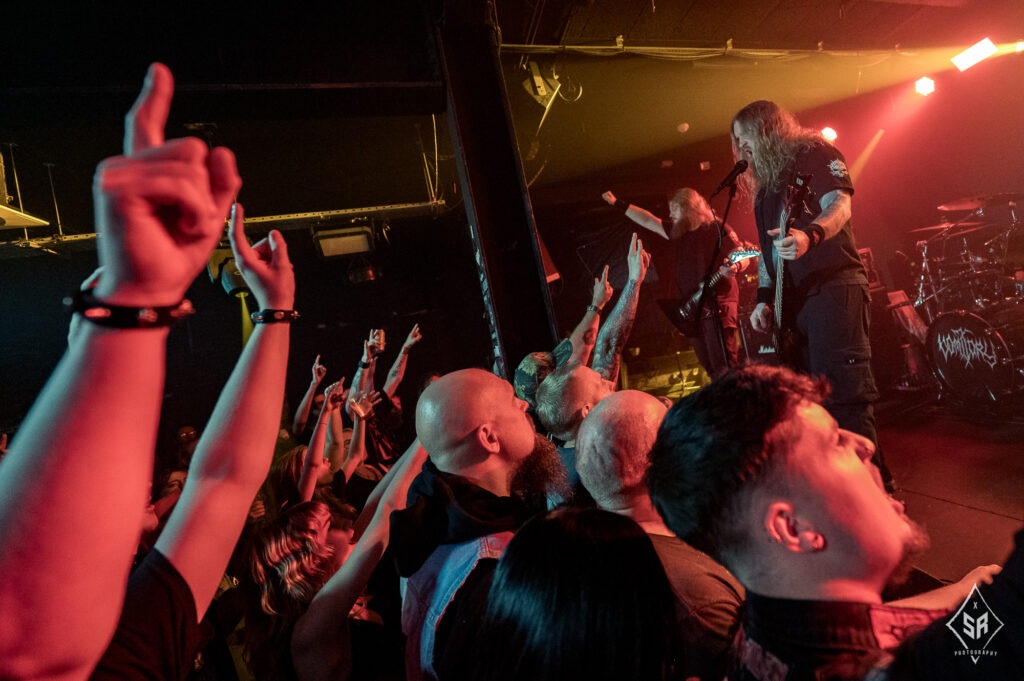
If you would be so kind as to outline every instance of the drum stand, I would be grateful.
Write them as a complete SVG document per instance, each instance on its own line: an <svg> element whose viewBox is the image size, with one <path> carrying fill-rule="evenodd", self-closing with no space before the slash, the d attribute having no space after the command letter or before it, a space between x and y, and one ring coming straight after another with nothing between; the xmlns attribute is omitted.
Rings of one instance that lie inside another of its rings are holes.
<svg viewBox="0 0 1024 681"><path fill-rule="evenodd" d="M917 288L917 297L913 304L914 307L920 309L927 324L931 324L940 311L937 305L937 296L943 289L936 290L935 284L928 258L928 240L917 241L917 247L921 255L921 268Z"/></svg>

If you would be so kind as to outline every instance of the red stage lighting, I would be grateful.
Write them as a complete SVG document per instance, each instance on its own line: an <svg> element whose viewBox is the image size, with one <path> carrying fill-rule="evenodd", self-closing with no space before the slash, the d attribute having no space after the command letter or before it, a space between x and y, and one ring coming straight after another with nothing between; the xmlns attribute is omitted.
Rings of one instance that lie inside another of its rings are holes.
<svg viewBox="0 0 1024 681"><path fill-rule="evenodd" d="M915 82L915 91L922 96L926 96L932 94L935 90L935 84L934 80L928 77L922 77Z"/></svg>
<svg viewBox="0 0 1024 681"><path fill-rule="evenodd" d="M837 139L838 135L836 131L831 127L824 127L821 131L822 137L831 143Z"/></svg>

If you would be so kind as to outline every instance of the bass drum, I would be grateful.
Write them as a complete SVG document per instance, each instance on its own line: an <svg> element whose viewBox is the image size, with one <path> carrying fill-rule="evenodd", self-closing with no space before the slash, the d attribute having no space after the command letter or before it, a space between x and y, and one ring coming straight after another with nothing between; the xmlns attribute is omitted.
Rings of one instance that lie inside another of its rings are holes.
<svg viewBox="0 0 1024 681"><path fill-rule="evenodd" d="M928 329L927 344L931 362L938 378L953 394L966 401L986 401L993 402L1024 388L1024 305L1016 300L990 306L973 312L957 311L939 315Z"/></svg>

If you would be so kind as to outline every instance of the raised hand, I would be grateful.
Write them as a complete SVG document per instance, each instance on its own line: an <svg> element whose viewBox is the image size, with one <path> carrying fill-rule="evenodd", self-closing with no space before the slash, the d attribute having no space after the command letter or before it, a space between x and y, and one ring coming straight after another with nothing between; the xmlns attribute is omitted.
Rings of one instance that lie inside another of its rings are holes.
<svg viewBox="0 0 1024 681"><path fill-rule="evenodd" d="M332 396L341 395L344 391L344 384L345 378L343 378L327 386L324 391L325 403L331 401Z"/></svg>
<svg viewBox="0 0 1024 681"><path fill-rule="evenodd" d="M422 339L422 335L419 329L418 322L412 328L403 344L403 351L406 351Z"/></svg>
<svg viewBox="0 0 1024 681"><path fill-rule="evenodd" d="M606 191L601 194L603 200L610 205L614 205L617 199L612 191Z"/></svg>
<svg viewBox="0 0 1024 681"><path fill-rule="evenodd" d="M366 394L356 397L350 397L348 401L348 407L351 413L364 420L373 414L373 409L382 400L380 392L376 391L370 394Z"/></svg>
<svg viewBox="0 0 1024 681"><path fill-rule="evenodd" d="M366 361L372 360L378 355L384 352L386 346L385 339L385 333L383 329L371 329L368 340L364 344L364 354Z"/></svg>
<svg viewBox="0 0 1024 681"><path fill-rule="evenodd" d="M315 359L312 369L312 377L314 383L319 384L325 376L327 372L326 367L320 363L321 355L318 354Z"/></svg>
<svg viewBox="0 0 1024 681"><path fill-rule="evenodd" d="M631 242L627 258L627 262L629 271L629 279L632 281L642 282L645 277L650 263L651 255L643 249L642 241L634 231Z"/></svg>
<svg viewBox="0 0 1024 681"><path fill-rule="evenodd" d="M246 239L244 231L244 212L241 204L234 203L231 208L229 234L232 248L239 270L261 306L270 309L291 310L294 304L295 282L293 269L283 237L279 231L273 230L262 240L251 247Z"/></svg>
<svg viewBox="0 0 1024 681"><path fill-rule="evenodd" d="M330 385L325 391L325 399L323 407L324 410L332 410L340 408L345 400L344 377L342 379Z"/></svg>
<svg viewBox="0 0 1024 681"><path fill-rule="evenodd" d="M205 143L194 137L165 141L164 130L174 89L170 70L157 62L149 68L142 91L126 118L124 154L100 162L93 183L99 264L105 270L95 290L97 297L108 303L127 306L167 306L177 304L204 265L221 234L228 211L241 186L233 153L225 148L208 149Z"/></svg>
<svg viewBox="0 0 1024 681"><path fill-rule="evenodd" d="M613 294L613 289L608 280L609 268L607 264L603 269L600 277L594 280L592 299L592 304L600 309L609 301Z"/></svg>

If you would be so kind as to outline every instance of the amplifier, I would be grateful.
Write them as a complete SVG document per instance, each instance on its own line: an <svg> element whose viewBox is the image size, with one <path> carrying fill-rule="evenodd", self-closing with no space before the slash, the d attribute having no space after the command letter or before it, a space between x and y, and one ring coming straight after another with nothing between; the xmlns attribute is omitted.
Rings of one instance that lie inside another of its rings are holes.
<svg viewBox="0 0 1024 681"><path fill-rule="evenodd" d="M750 323L750 310L741 309L738 314L738 323L742 344L743 352L748 363L762 363L775 365L779 363L774 337L771 333L765 333L754 330Z"/></svg>

